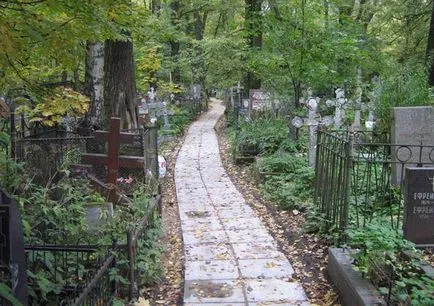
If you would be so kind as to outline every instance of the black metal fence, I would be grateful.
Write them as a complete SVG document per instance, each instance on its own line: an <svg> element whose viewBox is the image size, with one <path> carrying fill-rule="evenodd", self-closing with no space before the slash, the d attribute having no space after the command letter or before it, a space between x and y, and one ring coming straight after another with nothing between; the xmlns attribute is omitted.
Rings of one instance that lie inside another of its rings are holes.
<svg viewBox="0 0 434 306"><path fill-rule="evenodd" d="M33 176L35 182L43 184L57 175L62 165L69 164L80 163L81 153L86 151L94 138L90 136L83 136L77 133L54 130L43 133L16 139L13 143L16 161L23 162L27 172Z"/></svg>
<svg viewBox="0 0 434 306"><path fill-rule="evenodd" d="M101 143L94 141L94 137L90 134L83 131L77 132L70 132L54 130L27 137L15 139L14 148L16 161L24 162L27 172L32 174L34 181L44 184L58 174L59 169L63 166L68 166L81 163L81 154L85 152L94 153L105 153L105 147ZM157 128L147 128L123 131L136 134L135 135L133 144L122 144L120 150L120 155L125 155L140 156L145 158L145 169L139 169L119 168L119 176L124 178L133 177L135 181L144 183L149 175L158 179L158 153L157 132ZM100 166L92 169L96 177L104 181L106 175L104 167Z"/></svg>
<svg viewBox="0 0 434 306"><path fill-rule="evenodd" d="M154 197L150 202L143 217L137 221L137 225L125 233L125 244L119 244L114 241L111 246L95 245L48 245L44 244L34 245L26 245L25 249L28 269L30 296L30 304L35 305L45 304L50 305L112 305L116 296L121 300L125 299L129 301L138 296L139 289L143 286L142 278L147 272L139 260L145 250L143 246L146 242L148 230L154 225L152 221L161 216L161 197ZM127 280L127 284L119 282L120 278Z"/></svg>
<svg viewBox="0 0 434 306"><path fill-rule="evenodd" d="M402 186L404 179L404 169L409 166L416 166L420 167L434 164L434 146L406 144L392 144L387 142L387 135L376 135L371 133L331 132L319 131L317 143L316 178L314 202L330 228L338 229L341 234L349 227L362 227L374 221L387 222L395 229L402 228L403 215Z"/></svg>

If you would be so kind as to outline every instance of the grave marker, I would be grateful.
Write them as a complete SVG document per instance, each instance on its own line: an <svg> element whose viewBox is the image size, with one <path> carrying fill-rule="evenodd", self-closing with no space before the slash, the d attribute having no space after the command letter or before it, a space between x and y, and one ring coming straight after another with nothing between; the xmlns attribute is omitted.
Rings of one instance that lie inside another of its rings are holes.
<svg viewBox="0 0 434 306"><path fill-rule="evenodd" d="M109 194L109 201L115 203L117 200L115 189L117 182L119 167L137 169L145 169L145 158L137 156L120 156L119 153L121 143L133 143L134 141L135 134L131 133L120 133L120 118L112 117L110 121L110 131L95 131L93 135L94 135L96 141L108 143L108 154L90 153L82 154L82 162L87 164L96 165L103 165L107 167L106 182L111 190Z"/></svg>
<svg viewBox="0 0 434 306"><path fill-rule="evenodd" d="M269 109L271 109L272 105L271 106L270 94L261 90L257 89L251 89L249 93L250 101L250 111L255 110L260 110L258 111Z"/></svg>
<svg viewBox="0 0 434 306"><path fill-rule="evenodd" d="M397 107L393 108L392 113L391 143L400 145L392 150L392 180L395 185L400 185L402 173L404 174L402 167L413 166L425 164L433 164L434 160L434 153L430 147L421 147L421 142L423 146L434 146L434 108L429 106L419 106L417 107Z"/></svg>
<svg viewBox="0 0 434 306"><path fill-rule="evenodd" d="M27 274L26 261L24 249L24 241L22 221L18 205L10 196L1 190L0 191L0 275L0 280L10 284L14 296L24 305L28 305L27 288ZM0 305L9 305L9 303L3 304L4 301L0 294Z"/></svg>
<svg viewBox="0 0 434 306"><path fill-rule="evenodd" d="M434 247L434 168L414 167L408 167L405 171L405 187L404 210L404 223L403 228L405 238L410 241L421 247Z"/></svg>
<svg viewBox="0 0 434 306"><path fill-rule="evenodd" d="M334 126L337 130L340 128L342 124L342 120L344 116L345 110L344 112L344 107L348 102L348 101L345 97L345 93L344 89L340 88L339 88L335 90L336 98L332 100L327 100L326 103L327 106L333 106L335 107Z"/></svg>
<svg viewBox="0 0 434 306"><path fill-rule="evenodd" d="M192 87L191 92L191 96L192 96L194 100L200 100L201 94L201 85L199 84L194 84Z"/></svg>
<svg viewBox="0 0 434 306"><path fill-rule="evenodd" d="M307 103L309 110L308 114L308 118L293 117L292 123L296 128L300 128L303 126L309 126L309 150L308 154L309 162L309 166L314 167L316 159L317 135L317 129L318 125L323 125L328 126L333 124L333 118L326 116L324 118L318 119L317 113L318 103L317 99L311 98Z"/></svg>

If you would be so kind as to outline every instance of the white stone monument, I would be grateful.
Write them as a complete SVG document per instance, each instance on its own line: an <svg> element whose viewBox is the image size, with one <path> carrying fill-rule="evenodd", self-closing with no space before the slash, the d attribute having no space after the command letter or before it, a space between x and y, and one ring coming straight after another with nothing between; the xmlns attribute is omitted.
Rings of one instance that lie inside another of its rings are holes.
<svg viewBox="0 0 434 306"><path fill-rule="evenodd" d="M345 112L344 108L346 104L347 105L348 101L345 97L345 93L344 89L340 88L339 88L335 90L336 98L333 100L327 100L326 103L327 106L335 106L334 127L339 130L342 125L342 120L344 116Z"/></svg>
<svg viewBox="0 0 434 306"><path fill-rule="evenodd" d="M309 153L308 151L309 166L314 167L316 159L317 135L317 129L318 125L323 125L328 126L334 123L331 117L327 116L323 118L318 118L317 113L319 98L312 98L308 100L307 105L309 110L308 114L308 118L294 117L292 121L293 126L297 128L301 128L303 126L309 126Z"/></svg>

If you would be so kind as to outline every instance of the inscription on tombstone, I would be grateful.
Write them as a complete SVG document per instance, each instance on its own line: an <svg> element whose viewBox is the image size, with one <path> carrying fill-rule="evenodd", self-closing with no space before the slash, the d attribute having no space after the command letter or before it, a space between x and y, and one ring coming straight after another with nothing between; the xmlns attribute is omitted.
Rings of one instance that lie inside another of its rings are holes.
<svg viewBox="0 0 434 306"><path fill-rule="evenodd" d="M271 109L272 105L271 106L270 94L261 90L257 89L251 89L249 93L250 99L250 109L253 110L260 110Z"/></svg>
<svg viewBox="0 0 434 306"><path fill-rule="evenodd" d="M406 169L404 209L404 234L405 238L419 246L434 246L434 168L412 167L405 168Z"/></svg>

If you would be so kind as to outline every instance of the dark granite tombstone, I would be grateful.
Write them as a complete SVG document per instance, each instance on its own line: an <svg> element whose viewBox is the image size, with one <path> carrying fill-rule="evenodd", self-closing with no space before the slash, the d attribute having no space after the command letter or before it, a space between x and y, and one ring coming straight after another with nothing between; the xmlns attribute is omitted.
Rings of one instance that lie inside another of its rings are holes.
<svg viewBox="0 0 434 306"><path fill-rule="evenodd" d="M404 222L404 234L405 238L419 246L434 246L434 168L412 167L407 167L405 170L405 177Z"/></svg>
<svg viewBox="0 0 434 306"><path fill-rule="evenodd" d="M0 281L4 282L11 288L14 295L23 305L27 305L27 272L24 248L24 242L22 224L20 212L17 203L1 190L0 191ZM3 305L2 299L0 296L0 304Z"/></svg>

